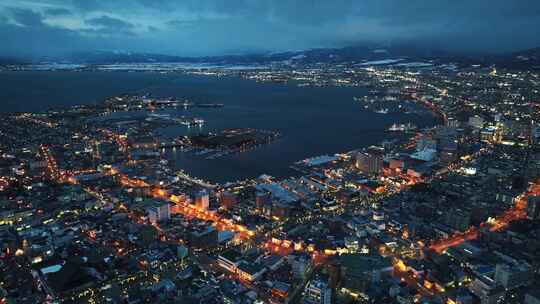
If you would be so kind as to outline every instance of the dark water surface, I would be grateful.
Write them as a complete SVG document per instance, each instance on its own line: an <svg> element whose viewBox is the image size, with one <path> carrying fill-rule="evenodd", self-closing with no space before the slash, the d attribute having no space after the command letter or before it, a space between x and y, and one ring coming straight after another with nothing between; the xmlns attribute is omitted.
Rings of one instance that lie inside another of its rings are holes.
<svg viewBox="0 0 540 304"><path fill-rule="evenodd" d="M352 97L365 95L366 89L359 87L298 87L292 84L259 83L234 77L197 76L172 74L114 72L0 72L0 112L25 111L41 111L51 108L82 104L93 104L101 101L106 97L126 93L150 93L156 96L171 96L189 99L194 102L212 102L225 104L224 108L200 108L172 110L167 113L200 117L207 121L202 131L213 131L225 128L254 128L280 131L283 136L269 145L244 153L212 160L186 153L169 151L177 166L193 175L217 182L232 181L267 174L283 177L293 173L288 167L293 163L304 158L347 151L375 144L392 135L383 130L393 123L413 122L420 127L432 125L437 121L433 115L377 114L364 110L359 103L354 101ZM166 128L163 133L173 136L184 134L187 130L184 126Z"/></svg>

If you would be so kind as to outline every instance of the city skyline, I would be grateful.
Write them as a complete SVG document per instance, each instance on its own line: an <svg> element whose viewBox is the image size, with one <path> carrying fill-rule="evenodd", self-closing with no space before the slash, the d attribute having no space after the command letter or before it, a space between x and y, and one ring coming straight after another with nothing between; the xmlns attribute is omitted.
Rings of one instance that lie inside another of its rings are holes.
<svg viewBox="0 0 540 304"><path fill-rule="evenodd" d="M185 0L0 0L0 304L142 304L540 304L540 35L540 2L500 0L453 1L343 0Z"/></svg>

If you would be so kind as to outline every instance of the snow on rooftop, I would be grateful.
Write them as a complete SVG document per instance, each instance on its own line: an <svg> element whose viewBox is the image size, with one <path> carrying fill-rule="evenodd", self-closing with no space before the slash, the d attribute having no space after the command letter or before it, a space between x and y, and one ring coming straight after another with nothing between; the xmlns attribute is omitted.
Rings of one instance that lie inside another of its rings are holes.
<svg viewBox="0 0 540 304"><path fill-rule="evenodd" d="M262 190L270 192L273 196L284 202L289 203L295 202L299 199L296 195L284 188L280 185L276 183L269 183L267 184L260 184L255 187L259 190Z"/></svg>

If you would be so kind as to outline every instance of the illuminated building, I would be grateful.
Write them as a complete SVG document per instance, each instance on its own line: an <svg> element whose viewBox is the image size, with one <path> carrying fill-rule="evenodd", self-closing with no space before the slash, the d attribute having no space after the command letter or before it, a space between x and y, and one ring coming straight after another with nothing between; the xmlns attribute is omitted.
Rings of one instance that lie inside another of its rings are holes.
<svg viewBox="0 0 540 304"><path fill-rule="evenodd" d="M469 286L469 290L481 300L480 304L499 304L503 303L505 292L504 288L496 283L494 280L485 276L482 276L475 279Z"/></svg>
<svg viewBox="0 0 540 304"><path fill-rule="evenodd" d="M481 117L476 115L477 116L471 116L468 121L469 126L470 126L477 129L482 129L485 123L484 118Z"/></svg>
<svg viewBox="0 0 540 304"><path fill-rule="evenodd" d="M256 192L255 202L257 208L262 209L266 204L270 202L271 197L270 193L262 191L257 191L259 192Z"/></svg>
<svg viewBox="0 0 540 304"><path fill-rule="evenodd" d="M258 280L266 271L266 270L262 265L254 263L249 263L245 261L241 261L238 265L236 269L237 269L237 273L240 279L244 281L252 282Z"/></svg>
<svg viewBox="0 0 540 304"><path fill-rule="evenodd" d="M276 282L273 287L271 291L273 297L281 299L287 299L289 295L290 285L282 282Z"/></svg>
<svg viewBox="0 0 540 304"><path fill-rule="evenodd" d="M208 210L209 204L209 195L207 191L206 190L202 190L195 195L195 199L194 201L196 206L201 210Z"/></svg>
<svg viewBox="0 0 540 304"><path fill-rule="evenodd" d="M161 201L147 201L144 208L147 213L149 221L152 223L156 223L169 220L170 218L170 207L169 203Z"/></svg>
<svg viewBox="0 0 540 304"><path fill-rule="evenodd" d="M433 149L426 148L426 149L418 151L412 154L410 158L428 162L433 160L435 157L437 153L437 151Z"/></svg>
<svg viewBox="0 0 540 304"><path fill-rule="evenodd" d="M398 169L403 170L405 167L405 161L401 158L391 158L389 164L390 169Z"/></svg>
<svg viewBox="0 0 540 304"><path fill-rule="evenodd" d="M346 248L352 253L356 253L360 248L358 238L354 237L346 237L344 241L345 243Z"/></svg>
<svg viewBox="0 0 540 304"><path fill-rule="evenodd" d="M369 174L378 174L382 170L383 166L383 160L382 156L376 154L366 153L358 153L356 157L356 168L360 170L362 173Z"/></svg>
<svg viewBox="0 0 540 304"><path fill-rule="evenodd" d="M151 136L142 136L137 138L136 138L131 141L131 147L135 149L151 149L159 145L159 141L158 138L155 138Z"/></svg>
<svg viewBox="0 0 540 304"><path fill-rule="evenodd" d="M290 213L291 206L285 203L281 202L276 202L272 205L271 212L271 216L275 218L283 219L288 217Z"/></svg>
<svg viewBox="0 0 540 304"><path fill-rule="evenodd" d="M328 285L328 284L320 280L316 279L311 281L310 281L305 290L304 303L309 304L331 304L332 291Z"/></svg>
<svg viewBox="0 0 540 304"><path fill-rule="evenodd" d="M240 264L242 260L242 256L241 255L238 251L233 250L229 250L224 252L219 255L217 261L218 265L227 270L230 272L235 273L237 270L238 265Z"/></svg>
<svg viewBox="0 0 540 304"><path fill-rule="evenodd" d="M374 211L372 217L373 220L376 221L383 221L385 217L384 212L382 211Z"/></svg>

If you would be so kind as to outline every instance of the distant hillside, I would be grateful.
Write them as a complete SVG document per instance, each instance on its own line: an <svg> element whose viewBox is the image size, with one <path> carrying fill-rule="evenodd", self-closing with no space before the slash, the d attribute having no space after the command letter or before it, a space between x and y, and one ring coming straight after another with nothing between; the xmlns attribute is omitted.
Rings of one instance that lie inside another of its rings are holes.
<svg viewBox="0 0 540 304"><path fill-rule="evenodd" d="M499 65L503 65L507 67L511 67L521 69L533 69L537 70L540 69L540 47L536 48L517 52L515 52L500 59L496 64Z"/></svg>
<svg viewBox="0 0 540 304"><path fill-rule="evenodd" d="M299 64L330 63L359 63L376 60L399 59L406 61L430 61L436 63L453 63L464 66L478 64L486 66L496 66L517 69L540 69L540 48L526 50L500 55L484 55L476 54L472 55L454 54L409 44L386 47L353 46L341 48L324 48L284 52L198 57L190 57L158 54L144 53L101 51L77 52L61 58L44 58L40 61L88 64L113 64L169 62L223 64L266 64L277 63L294 65ZM0 57L0 65L13 64L22 64L28 61L17 59Z"/></svg>
<svg viewBox="0 0 540 304"><path fill-rule="evenodd" d="M27 64L28 62L22 59L11 57L4 57L0 56L0 66L11 65L16 65Z"/></svg>
<svg viewBox="0 0 540 304"><path fill-rule="evenodd" d="M124 52L96 51L92 51L88 52L75 52L61 59L73 63L96 64L103 64L126 63L140 63L163 62L178 62L184 60L182 57L159 54L140 53Z"/></svg>
<svg viewBox="0 0 540 304"><path fill-rule="evenodd" d="M235 64L265 64L278 62L291 63L315 63L320 62L329 63L360 62L374 60L380 60L390 58L402 57L413 58L445 55L441 52L426 51L425 49L417 49L409 47L377 48L372 47L354 46L355 47L333 48L323 48L298 51L292 51L272 53L260 53L240 55L209 56L203 57L188 57L168 55L144 53L114 52L103 51L81 52L71 54L61 59L70 62L75 63L98 64L125 63L179 62L198 63Z"/></svg>

